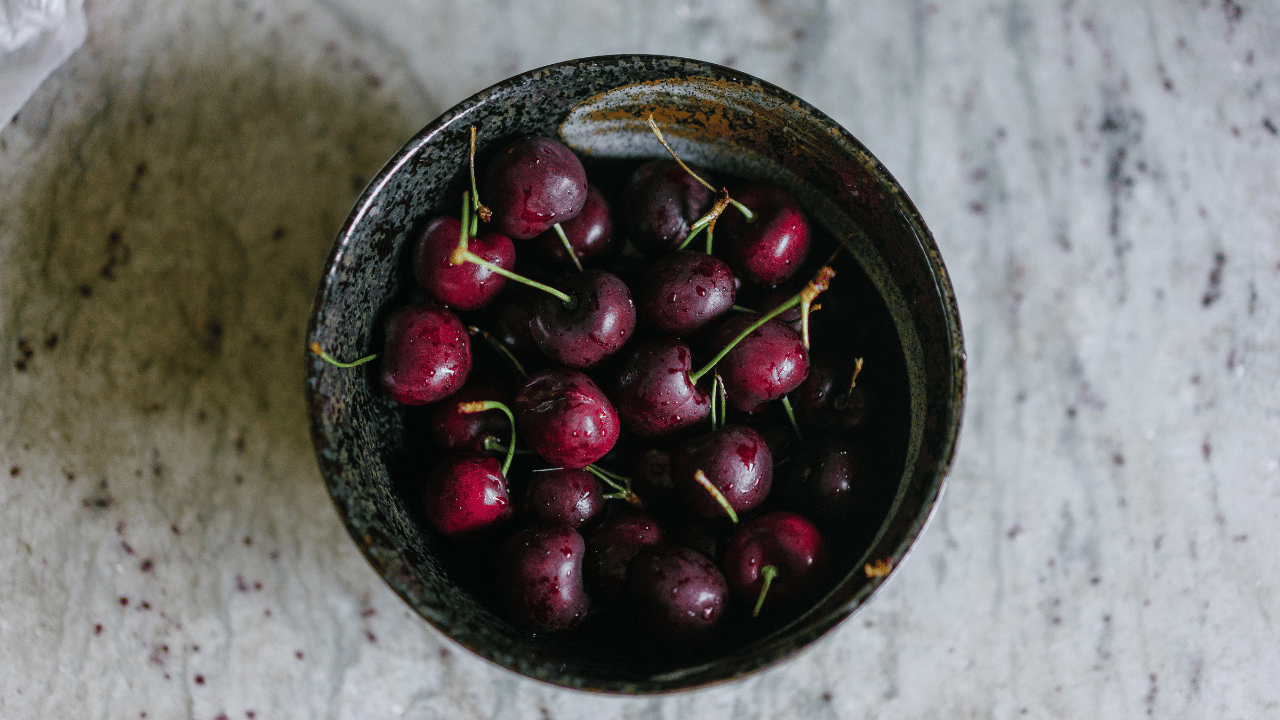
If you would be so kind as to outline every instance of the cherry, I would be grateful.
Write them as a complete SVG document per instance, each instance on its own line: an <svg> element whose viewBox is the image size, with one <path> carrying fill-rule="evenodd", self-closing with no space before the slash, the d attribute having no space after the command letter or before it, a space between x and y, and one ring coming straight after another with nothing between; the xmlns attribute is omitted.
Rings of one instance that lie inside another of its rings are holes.
<svg viewBox="0 0 1280 720"><path fill-rule="evenodd" d="M816 526L801 515L785 511L774 511L757 517L746 523L734 534L725 552L724 563L726 578L734 598L755 605L753 615L758 615L766 599L771 607L782 606L807 598L820 589L829 561L827 546Z"/></svg>
<svg viewBox="0 0 1280 720"><path fill-rule="evenodd" d="M461 451L473 454L494 452L493 442L510 443L510 427L508 421L500 415L492 412L468 413L459 411L459 404L465 402L491 400L509 401L510 391L506 384L492 374L473 374L460 390L445 400L438 402L428 410L426 434L435 445L448 451Z"/></svg>
<svg viewBox="0 0 1280 720"><path fill-rule="evenodd" d="M800 336L788 326L776 320L769 320L746 336L723 357L717 367L732 406L747 412L759 412L768 401L782 397L796 388L805 380L809 369L808 352ZM757 320L754 315L737 314L728 318L714 330L709 338L711 348L724 348Z"/></svg>
<svg viewBox="0 0 1280 720"><path fill-rule="evenodd" d="M725 578L708 557L693 549L675 545L661 545L642 548L627 566L626 590L632 599L637 618L643 626L665 641L675 643L705 639L722 618L727 594L727 584Z"/></svg>
<svg viewBox="0 0 1280 720"><path fill-rule="evenodd" d="M501 583L511 616L519 623L539 632L568 630L578 624L587 613L590 603L583 584L582 564L585 553L585 542L577 531L563 524L539 523L515 533L504 545L501 551Z"/></svg>
<svg viewBox="0 0 1280 720"><path fill-rule="evenodd" d="M422 506L430 524L442 534L456 535L491 527L508 518L513 513L502 468L496 458L472 456L454 456L438 463L429 471L424 482Z"/></svg>
<svg viewBox="0 0 1280 720"><path fill-rule="evenodd" d="M581 468L603 457L617 441L620 430L618 417L610 401L592 380L580 371L561 367L546 370L533 374L524 382L513 403L517 424L524 439L537 453L553 466L569 468Z"/></svg>
<svg viewBox="0 0 1280 720"><path fill-rule="evenodd" d="M542 249L557 265L581 268L583 263L606 259L618 249L619 244L615 240L611 216L606 199L595 186L589 184L586 201L579 213L571 219L559 224L564 235L563 239L554 227L538 236L535 240ZM572 256L566 246L572 249Z"/></svg>
<svg viewBox="0 0 1280 720"><path fill-rule="evenodd" d="M657 521L648 513L628 506L605 516L587 538L588 551L586 568L589 585L601 599L617 600L623 596L628 562L645 546L657 545L663 541L664 534Z"/></svg>
<svg viewBox="0 0 1280 720"><path fill-rule="evenodd" d="M635 309L629 289L616 275L600 270L588 270L570 276L559 283L561 291L573 300L568 303L549 295L539 297L530 322L530 331L535 341L547 356L555 362L575 368L587 368L612 355L630 338L635 326Z"/></svg>
<svg viewBox="0 0 1280 720"><path fill-rule="evenodd" d="M644 437L665 436L701 423L708 417L711 406L711 396L690 379L692 354L687 344L667 338L659 338L642 344L622 365L615 394L619 416L628 429Z"/></svg>
<svg viewBox="0 0 1280 720"><path fill-rule="evenodd" d="M800 268L808 254L810 243L810 228L802 210L794 198L779 186L766 183L750 183L736 190L734 196L738 201L752 209L756 216L750 223L738 213L725 213L716 227L720 237L727 241L729 261L735 272L749 282L761 285L773 285L788 279Z"/></svg>
<svg viewBox="0 0 1280 720"><path fill-rule="evenodd" d="M506 278L487 267L470 262L454 263L450 257L459 243L462 230L462 222L452 217L439 217L429 222L414 249L412 265L415 278L421 287L436 300L459 310L474 310L489 304L506 284ZM497 233L486 233L468 240L469 250L492 264L510 270L515 264L514 246L510 239Z"/></svg>
<svg viewBox="0 0 1280 720"><path fill-rule="evenodd" d="M671 474L673 485L692 511L700 517L715 520L729 515L736 520L736 513L752 509L764 501L772 486L773 462L770 448L760 434L748 426L729 425L722 429L685 441L671 453ZM701 471L731 509L731 514L696 477Z"/></svg>
<svg viewBox="0 0 1280 720"><path fill-rule="evenodd" d="M601 482L588 471L580 469L556 469L548 471L532 473L524 489L521 506L523 511L533 518L566 525L576 530L596 517L605 507L604 489Z"/></svg>
<svg viewBox="0 0 1280 720"><path fill-rule="evenodd" d="M586 174L580 161L568 147L548 137L529 136L512 142L490 162L486 173L484 198L492 212L492 220L497 231L514 239L532 238L550 229L553 225L574 218L582 209L587 197Z"/></svg>
<svg viewBox="0 0 1280 720"><path fill-rule="evenodd" d="M864 462L851 443L839 438L823 436L809 440L792 460L778 487L779 494L786 505L814 519L825 527L849 523L859 519L870 500L870 488L866 483Z"/></svg>
<svg viewBox="0 0 1280 720"><path fill-rule="evenodd" d="M451 395L463 386L471 369L471 356L468 334L459 319L445 307L429 302L399 308L386 321L386 335L381 372L381 384L386 395L393 400L407 405L421 405L437 401Z"/></svg>
<svg viewBox="0 0 1280 720"><path fill-rule="evenodd" d="M640 252L647 255L664 253L674 249L687 237L693 224L711 208L716 197L714 192L701 184L674 160L661 159L651 161L637 168L632 174L622 192L622 214L629 238ZM696 171L705 178L710 177L700 168Z"/></svg>
<svg viewBox="0 0 1280 720"><path fill-rule="evenodd" d="M483 321L493 336L517 358L523 363L543 361L544 357L530 331L530 324L539 293L523 285L509 286L506 293L486 309Z"/></svg>
<svg viewBox="0 0 1280 720"><path fill-rule="evenodd" d="M638 313L641 319L660 331L675 336L686 336L696 332L731 309L736 299L735 277L724 261L704 253L685 250L667 254L653 262L646 271L636 298Z"/></svg>
<svg viewBox="0 0 1280 720"><path fill-rule="evenodd" d="M842 427L851 429L861 426L867 414L868 398L863 385L856 383L862 367L862 359L842 360L829 353L819 353L813 357L809 376L792 395L797 420L802 424L820 428Z"/></svg>

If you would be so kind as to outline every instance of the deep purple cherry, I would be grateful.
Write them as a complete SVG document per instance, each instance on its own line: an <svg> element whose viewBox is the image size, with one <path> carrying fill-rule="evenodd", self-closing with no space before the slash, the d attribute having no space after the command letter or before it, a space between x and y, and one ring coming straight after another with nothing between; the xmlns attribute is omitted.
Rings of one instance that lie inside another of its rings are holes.
<svg viewBox="0 0 1280 720"><path fill-rule="evenodd" d="M580 371L559 367L535 373L525 381L512 404L521 437L546 461L556 467L581 468L603 457L617 441L620 429L617 413L605 395L593 381Z"/></svg>
<svg viewBox="0 0 1280 720"><path fill-rule="evenodd" d="M629 507L621 507L603 518L600 523L587 537L588 555L586 565L588 584L601 599L617 600L623 596L627 565L643 547L660 544L663 540L664 534L657 522L649 513Z"/></svg>
<svg viewBox="0 0 1280 720"><path fill-rule="evenodd" d="M856 382L861 370L861 361L857 359L840 358L830 353L814 353L809 375L791 396L796 418L801 424L818 428L842 427L852 429L861 426L868 412L868 396L864 385Z"/></svg>
<svg viewBox="0 0 1280 720"><path fill-rule="evenodd" d="M600 270L588 270L570 276L558 284L561 291L573 299L571 307L552 295L540 296L530 321L530 331L535 341L546 355L555 362L575 368L587 368L612 355L631 337L636 321L635 308L629 289L616 275Z"/></svg>
<svg viewBox="0 0 1280 720"><path fill-rule="evenodd" d="M812 518L828 528L838 524L847 525L861 519L871 499L871 489L867 483L865 463L856 448L848 441L841 438L822 436L807 441L794 458L778 485L778 493L785 505Z"/></svg>
<svg viewBox="0 0 1280 720"><path fill-rule="evenodd" d="M451 452L461 451L476 455L495 452L495 448L487 447L489 440L507 444L510 440L510 428L508 420L499 412L466 413L459 410L459 403L492 400L506 402L510 400L510 388L494 374L475 373L458 392L432 406L428 412L426 432L431 441L438 447Z"/></svg>
<svg viewBox="0 0 1280 720"><path fill-rule="evenodd" d="M577 530L599 515L605 506L604 488L600 480L588 471L580 469L556 469L547 471L531 473L522 493L521 510L530 517L549 522L564 524Z"/></svg>
<svg viewBox="0 0 1280 720"><path fill-rule="evenodd" d="M692 353L686 344L673 339L659 338L640 345L621 366L615 398L620 419L628 429L644 437L665 436L696 425L707 419L711 405L711 395L690 379Z"/></svg>
<svg viewBox="0 0 1280 720"><path fill-rule="evenodd" d="M740 213L727 212L720 218L716 227L716 236L724 241L730 263L736 272L747 281L761 285L773 285L789 279L800 267L809 253L811 235L808 221L798 203L790 194L776 185L765 183L750 183L735 190L733 197L755 213L755 219L749 223Z"/></svg>
<svg viewBox="0 0 1280 720"><path fill-rule="evenodd" d="M587 196L586 174L581 163L571 150L558 141L546 137L528 136L515 141L497 154L487 166L483 199L492 212L492 220L496 231L514 239L532 238L551 228L554 224L570 220L581 211Z"/></svg>
<svg viewBox="0 0 1280 720"><path fill-rule="evenodd" d="M392 400L409 405L421 405L437 401L451 395L463 386L471 369L471 356L468 334L457 316L441 305L431 302L403 307L391 314L386 323L385 349L382 355L381 382L384 391Z"/></svg>
<svg viewBox="0 0 1280 720"><path fill-rule="evenodd" d="M728 265L724 261L704 253L686 250L667 254L654 261L647 269L636 294L637 311L640 319L662 332L679 337L693 334L729 311L734 304L736 296L735 278Z"/></svg>
<svg viewBox="0 0 1280 720"><path fill-rule="evenodd" d="M826 573L829 561L827 546L817 527L801 515L785 511L774 511L749 520L732 537L725 552L724 565L726 578L735 599L755 606L754 614L759 614L762 606L779 607L810 597L820 589Z"/></svg>
<svg viewBox="0 0 1280 720"><path fill-rule="evenodd" d="M553 228L539 235L535 240L542 250L556 264L562 267L575 267L595 261L606 259L619 249L619 244L615 239L612 218L606 200L596 187L589 185L586 201L581 210L575 217L559 224L565 236L563 240ZM566 240L578 262L574 261L565 246Z"/></svg>
<svg viewBox="0 0 1280 720"><path fill-rule="evenodd" d="M470 262L454 263L450 257L460 242L461 222L454 217L440 217L429 222L414 249L412 264L414 275L419 285L436 300L459 310L474 310L489 304L506 284L507 279L487 267ZM515 265L515 251L511 240L505 236L490 232L468 240L469 250L489 262L509 270Z"/></svg>
<svg viewBox="0 0 1280 720"><path fill-rule="evenodd" d="M491 457L469 456L453 456L434 465L426 476L422 491L422 506L429 522L436 530L447 535L456 535L491 527L505 520L512 514L507 485L499 461Z"/></svg>
<svg viewBox="0 0 1280 720"><path fill-rule="evenodd" d="M717 366L732 406L746 412L759 412L767 402L782 397L796 388L805 380L809 369L808 353L800 336L788 326L776 320L769 320L748 335L728 352ZM717 350L726 346L756 321L756 315L736 314L731 316L713 330L708 341L710 348Z"/></svg>
<svg viewBox="0 0 1280 720"><path fill-rule="evenodd" d="M671 453L671 476L674 487L693 512L703 518L714 520L726 517L727 511L697 477L700 471L734 511L740 513L758 506L769 494L773 476L773 459L769 446L758 432L747 426L728 425L722 429L685 441Z"/></svg>
<svg viewBox="0 0 1280 720"><path fill-rule="evenodd" d="M643 548L628 564L626 584L638 621L661 640L670 643L702 640L716 627L723 615L727 592L726 580L710 558L695 550L677 545L660 545Z"/></svg>
<svg viewBox="0 0 1280 720"><path fill-rule="evenodd" d="M582 564L585 553L585 540L573 529L563 524L539 523L515 533L504 545L501 552L500 584L511 616L518 623L539 632L562 631L576 626L587 613L590 603L583 582Z"/></svg>
<svg viewBox="0 0 1280 720"><path fill-rule="evenodd" d="M648 255L668 252L678 246L690 232L691 226L711 208L716 198L715 193L703 186L674 160L660 159L645 163L634 171L622 193L622 214L629 237L639 251ZM709 174L701 168L695 171L715 187Z"/></svg>

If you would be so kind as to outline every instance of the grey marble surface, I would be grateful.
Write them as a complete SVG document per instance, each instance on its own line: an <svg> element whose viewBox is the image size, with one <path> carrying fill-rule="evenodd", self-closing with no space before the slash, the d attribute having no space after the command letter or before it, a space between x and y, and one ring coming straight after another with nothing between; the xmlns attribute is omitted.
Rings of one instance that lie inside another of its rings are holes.
<svg viewBox="0 0 1280 720"><path fill-rule="evenodd" d="M89 39L0 133L0 548L0 716L115 718L962 718L1280 718L1280 352L1280 7L1228 1L1027 2L590 2L279 0L89 1ZM969 347L970 397L952 479L933 522L906 563L863 611L793 662L738 683L670 697L621 699L567 692L520 679L470 656L421 622L382 583L346 535L318 478L302 405L302 335L321 267L338 226L364 183L412 133L454 102L513 73L566 58L614 52L661 52L725 63L786 87L831 115L868 145L906 187L935 233L957 291Z"/></svg>

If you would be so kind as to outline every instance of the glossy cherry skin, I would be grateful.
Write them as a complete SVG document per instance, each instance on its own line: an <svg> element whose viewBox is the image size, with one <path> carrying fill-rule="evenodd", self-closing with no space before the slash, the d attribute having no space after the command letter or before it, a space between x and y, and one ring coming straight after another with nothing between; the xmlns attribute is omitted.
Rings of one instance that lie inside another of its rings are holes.
<svg viewBox="0 0 1280 720"><path fill-rule="evenodd" d="M673 160L659 159L643 164L634 171L621 195L622 214L629 237L639 251L647 255L664 253L674 249L686 238L692 225L712 207L716 198L715 194L700 184ZM701 176L715 187L714 179L704 169L691 166Z"/></svg>
<svg viewBox="0 0 1280 720"><path fill-rule="evenodd" d="M836 524L849 524L860 520L870 500L870 489L867 485L865 464L853 444L841 438L820 436L805 443L789 465L786 474L780 479L778 494L785 505L808 516L826 527Z"/></svg>
<svg viewBox="0 0 1280 720"><path fill-rule="evenodd" d="M514 239L528 239L543 233L556 223L569 220L580 212L587 199L586 174L580 161L569 148L553 139L537 136L528 136L515 141L497 154L488 165L481 199L493 212L491 223L496 231Z"/></svg>
<svg viewBox="0 0 1280 720"><path fill-rule="evenodd" d="M808 254L811 242L809 223L796 200L782 188L768 183L749 183L733 191L733 198L747 207L757 216L749 224L737 209L727 209L718 220L715 231L716 243L723 241L730 264L743 280L760 285L774 285L791 277L802 265Z"/></svg>
<svg viewBox="0 0 1280 720"><path fill-rule="evenodd" d="M721 376L730 404L737 409L749 412L759 412L767 402L779 398L797 388L806 378L809 370L809 355L799 335L788 326L776 320L770 320L743 339L717 364L716 370ZM734 314L712 331L708 341L709 349L717 351L725 347L759 318L753 315Z"/></svg>
<svg viewBox="0 0 1280 720"><path fill-rule="evenodd" d="M477 372L471 376L465 385L456 393L429 408L426 431L429 439L439 448L452 452L464 452L477 455L492 452L485 449L485 439L492 438L505 444L510 438L510 422L502 412L495 410L473 413L463 413L458 410L459 403L491 400L505 402L510 401L510 389L492 375Z"/></svg>
<svg viewBox="0 0 1280 720"><path fill-rule="evenodd" d="M501 573L500 583L510 615L517 623L539 632L563 631L572 628L582 620L591 605L583 583L582 565L585 553L585 542L576 530L562 524L538 523L515 533L504 545L501 551Z"/></svg>
<svg viewBox="0 0 1280 720"><path fill-rule="evenodd" d="M413 273L419 285L434 299L458 310L475 310L490 303L506 284L507 279L490 269L469 261L454 265L450 260L450 256L458 245L461 226L459 221L452 217L440 217L429 222L414 249L412 263ZM468 240L468 250L486 260L507 270L513 269L515 261L514 244L505 236L490 232Z"/></svg>
<svg viewBox="0 0 1280 720"><path fill-rule="evenodd" d="M606 396L592 380L580 371L559 367L535 373L525 381L512 404L519 431L519 437L552 466L566 468L581 468L603 457L617 441L620 431L620 423L616 412Z"/></svg>
<svg viewBox="0 0 1280 720"><path fill-rule="evenodd" d="M622 365L614 397L619 417L628 429L643 437L665 436L702 423L708 418L711 405L711 394L690 381L692 353L684 343L668 338L659 338L642 344Z"/></svg>
<svg viewBox="0 0 1280 720"><path fill-rule="evenodd" d="M588 552L586 565L588 584L600 599L617 600L624 596L627 565L642 548L659 544L664 540L664 533L656 520L649 513L629 507L625 507L609 513L587 537Z"/></svg>
<svg viewBox="0 0 1280 720"><path fill-rule="evenodd" d="M579 469L559 469L531 473L525 485L521 500L521 511L530 518L567 525L577 530L598 516L605 507L604 489L600 480L587 471Z"/></svg>
<svg viewBox="0 0 1280 720"><path fill-rule="evenodd" d="M472 362L468 334L457 316L441 305L431 302L402 307L387 319L384 351L381 357L381 385L387 396L400 403L411 405L424 405L447 397L460 389L468 377Z"/></svg>
<svg viewBox="0 0 1280 720"><path fill-rule="evenodd" d="M616 275L600 270L588 270L569 276L558 284L558 289L576 299L574 308L567 308L563 302L546 292L539 298L530 322L530 334L546 356L557 363L580 369L590 367L613 354L630 338L636 323L635 308L629 289Z"/></svg>
<svg viewBox="0 0 1280 720"><path fill-rule="evenodd" d="M701 470L734 510L740 514L757 506L767 497L772 486L773 470L772 454L768 445L760 434L748 426L727 425L722 429L685 441L671 453L671 474L673 485L690 510L700 517L711 520L719 520L728 517L725 510L696 478L696 471Z"/></svg>
<svg viewBox="0 0 1280 720"><path fill-rule="evenodd" d="M636 293L637 312L641 320L662 332L679 337L694 334L729 311L734 304L736 296L735 278L728 264L721 260L705 253L685 250L667 254L657 259L648 267Z"/></svg>
<svg viewBox="0 0 1280 720"><path fill-rule="evenodd" d="M491 457L469 456L454 456L437 463L428 473L422 490L423 508L429 522L438 531L447 535L456 535L495 526L511 516L512 510L506 482L497 459Z"/></svg>
<svg viewBox="0 0 1280 720"><path fill-rule="evenodd" d="M777 571L770 585L761 609L784 606L811 596L821 589L829 563L829 555L826 543L817 527L803 516L788 511L774 511L757 517L743 524L730 540L724 558L725 575L734 599L753 606L759 599L764 582L763 567L772 565Z"/></svg>
<svg viewBox="0 0 1280 720"><path fill-rule="evenodd" d="M661 545L642 548L628 565L626 585L638 621L661 640L671 643L703 640L716 626L723 616L728 590L726 580L710 558L695 550L677 545Z"/></svg>
<svg viewBox="0 0 1280 720"><path fill-rule="evenodd" d="M573 218L561 223L561 227L580 263L586 265L612 256L620 247L615 238L611 214L606 200L597 188L589 184L586 201L581 211ZM544 253L557 265L563 268L575 267L562 240L553 228L539 235L535 240Z"/></svg>

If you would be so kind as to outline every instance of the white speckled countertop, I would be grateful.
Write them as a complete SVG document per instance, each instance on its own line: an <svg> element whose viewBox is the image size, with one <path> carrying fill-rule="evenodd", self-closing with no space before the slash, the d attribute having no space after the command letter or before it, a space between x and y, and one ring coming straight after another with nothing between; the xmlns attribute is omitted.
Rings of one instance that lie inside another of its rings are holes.
<svg viewBox="0 0 1280 720"><path fill-rule="evenodd" d="M1098 2L684 1L363 0L90 0L88 40L0 134L0 659L0 718L708 718L1280 718L1280 114L1280 6L1231 0ZM406 139L443 109L507 75L559 60L613 52L673 53L731 65L795 91L857 135L904 184L934 231L957 291L969 349L969 401L954 471L935 518L907 562L861 613L791 663L735 684L664 698L618 699L557 690L492 667L444 640L385 587L348 538L320 481L304 418L302 337L320 271L339 225L363 184Z"/></svg>

